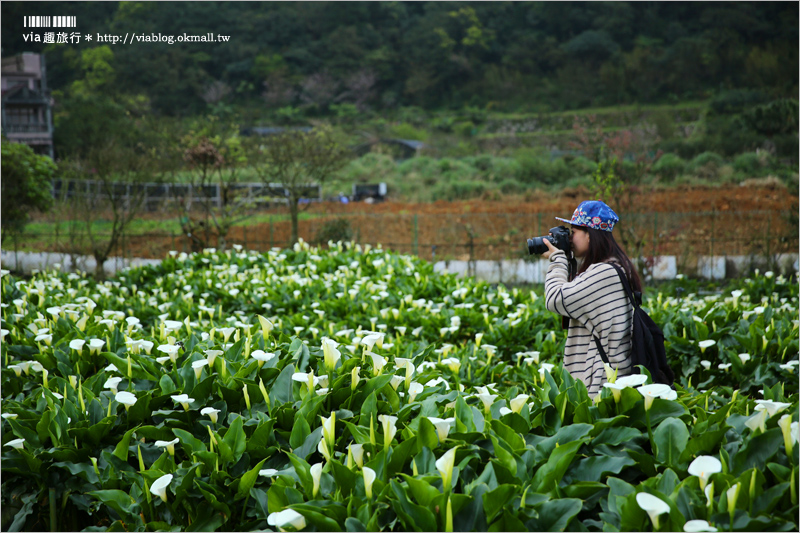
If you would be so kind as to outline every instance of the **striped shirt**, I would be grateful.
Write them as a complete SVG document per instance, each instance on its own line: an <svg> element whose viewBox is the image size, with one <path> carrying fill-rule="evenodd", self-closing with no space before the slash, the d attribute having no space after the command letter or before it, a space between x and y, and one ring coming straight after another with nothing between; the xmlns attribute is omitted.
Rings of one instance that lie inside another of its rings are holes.
<svg viewBox="0 0 800 533"><path fill-rule="evenodd" d="M545 283L546 309L570 318L568 335L564 355L564 366L574 378L583 381L591 397L601 391L603 383L607 381L604 364L594 341L593 335L598 337L613 369L617 369L620 377L633 372L630 356L633 309L616 269L608 263L595 263L572 281L568 283L568 261L564 252L560 250L551 254Z"/></svg>

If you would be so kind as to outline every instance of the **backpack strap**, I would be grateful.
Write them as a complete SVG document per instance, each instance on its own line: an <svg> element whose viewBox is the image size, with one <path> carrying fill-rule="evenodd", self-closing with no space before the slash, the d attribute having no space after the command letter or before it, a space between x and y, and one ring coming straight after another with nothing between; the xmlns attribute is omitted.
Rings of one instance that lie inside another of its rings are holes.
<svg viewBox="0 0 800 533"><path fill-rule="evenodd" d="M628 280L627 277L622 268L617 265L612 263L607 263L615 268L619 276L626 294L629 298L630 302L634 309L634 310L639 307L637 300ZM610 364L606 353L602 346L599 338L595 335L593 335L594 341L601 358L605 364Z"/></svg>

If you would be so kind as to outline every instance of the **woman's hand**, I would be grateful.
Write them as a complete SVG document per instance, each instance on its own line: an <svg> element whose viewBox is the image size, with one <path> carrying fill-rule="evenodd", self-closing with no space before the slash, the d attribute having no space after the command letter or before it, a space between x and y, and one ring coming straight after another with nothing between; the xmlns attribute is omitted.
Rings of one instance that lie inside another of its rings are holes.
<svg viewBox="0 0 800 533"><path fill-rule="evenodd" d="M552 244L550 240L546 239L543 239L544 244L548 247L548 251L542 254L542 258L548 259L554 252L558 251L558 248L557 248ZM552 237L552 234L549 235Z"/></svg>

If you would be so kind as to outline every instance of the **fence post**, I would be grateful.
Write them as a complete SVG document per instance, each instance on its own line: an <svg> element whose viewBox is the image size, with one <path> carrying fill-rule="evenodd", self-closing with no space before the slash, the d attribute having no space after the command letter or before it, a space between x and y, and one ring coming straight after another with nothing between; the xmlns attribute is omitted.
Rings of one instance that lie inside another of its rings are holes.
<svg viewBox="0 0 800 533"><path fill-rule="evenodd" d="M413 222L413 243L412 247L413 251L413 254L418 256L418 215L414 213Z"/></svg>
<svg viewBox="0 0 800 533"><path fill-rule="evenodd" d="M710 249L711 247L710 254L711 258L715 257L714 256L714 240L715 218L715 209L712 209L711 215L711 230Z"/></svg>
<svg viewBox="0 0 800 533"><path fill-rule="evenodd" d="M771 237L770 239L771 231L771 211L768 211L767 229L766 236L766 247L767 263L769 266L771 261L770 256L770 243Z"/></svg>
<svg viewBox="0 0 800 533"><path fill-rule="evenodd" d="M269 215L269 248L271 249L273 246L273 232L272 215Z"/></svg>
<svg viewBox="0 0 800 533"><path fill-rule="evenodd" d="M653 246L653 260L655 261L656 254L657 250L657 241L656 243L658 233L657 230L658 213L656 211L654 214L654 223Z"/></svg>
<svg viewBox="0 0 800 533"><path fill-rule="evenodd" d="M247 248L247 244L246 225L244 225L243 227L242 225L243 235L243 245L246 250Z"/></svg>

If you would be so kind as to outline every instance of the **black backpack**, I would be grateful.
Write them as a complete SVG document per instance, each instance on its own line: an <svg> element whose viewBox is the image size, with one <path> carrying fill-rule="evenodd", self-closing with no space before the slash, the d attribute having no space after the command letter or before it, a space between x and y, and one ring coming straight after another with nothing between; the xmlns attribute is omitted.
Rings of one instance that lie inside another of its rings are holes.
<svg viewBox="0 0 800 533"><path fill-rule="evenodd" d="M632 364L635 368L634 373L640 372L636 366L640 365L647 369L655 383L661 383L673 386L674 374L667 362L665 352L663 332L640 306L641 295L636 298L625 273L619 266L611 264L617 271L626 292L634 309L632 321L632 332L631 339L632 343L631 354ZM609 361L598 337L594 336L595 343L603 361L608 365Z"/></svg>

